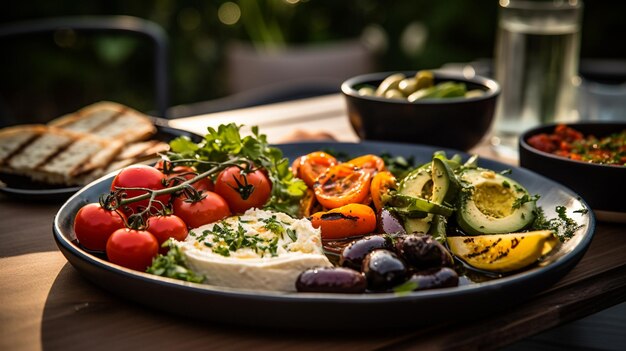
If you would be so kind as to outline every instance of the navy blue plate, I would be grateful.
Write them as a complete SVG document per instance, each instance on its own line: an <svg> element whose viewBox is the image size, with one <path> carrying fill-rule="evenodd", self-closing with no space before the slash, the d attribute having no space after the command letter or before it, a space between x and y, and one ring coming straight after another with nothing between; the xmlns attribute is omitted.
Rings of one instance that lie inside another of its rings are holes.
<svg viewBox="0 0 626 351"><path fill-rule="evenodd" d="M532 194L542 194L539 203L550 218L556 216L555 207L561 205L566 207L571 217L583 226L574 236L540 264L528 270L493 280L450 288L400 294L387 293L354 295L302 293L286 293L235 289L177 281L131 270L110 263L83 250L76 244L73 229L73 219L80 206L96 201L101 194L108 191L114 174L110 174L86 186L68 200L55 216L53 230L58 247L72 265L90 281L119 296L151 307L191 318L197 318L219 323L290 329L294 328L335 330L343 329L413 328L435 323L468 319L519 303L552 285L572 269L583 256L593 237L595 221L591 211L584 215L573 212L586 207L586 203L570 190L542 176L521 168L514 168L511 177L523 184ZM378 154L388 152L397 156L414 157L417 162L427 162L438 148L412 145L375 142L354 143L314 142L278 145L290 159L313 151L330 149L354 156L370 153ZM481 159L480 166L500 171L512 167L495 161ZM469 156L458 151L465 158ZM448 150L450 156L455 152Z"/></svg>

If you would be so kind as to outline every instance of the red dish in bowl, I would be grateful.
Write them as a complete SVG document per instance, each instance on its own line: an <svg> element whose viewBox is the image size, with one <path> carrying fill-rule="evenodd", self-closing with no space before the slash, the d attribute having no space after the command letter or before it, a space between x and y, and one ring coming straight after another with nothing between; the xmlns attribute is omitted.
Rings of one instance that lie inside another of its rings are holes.
<svg viewBox="0 0 626 351"><path fill-rule="evenodd" d="M538 139L538 135L555 133L556 123L535 128L527 131L520 137L519 146L520 166L532 170L556 181L570 188L581 196L590 206L599 220L619 222L626 222L626 183L626 166L620 165L611 165L587 162L558 155L535 148L529 140ZM592 135L599 139L626 130L626 122L580 122L566 124L586 137Z"/></svg>

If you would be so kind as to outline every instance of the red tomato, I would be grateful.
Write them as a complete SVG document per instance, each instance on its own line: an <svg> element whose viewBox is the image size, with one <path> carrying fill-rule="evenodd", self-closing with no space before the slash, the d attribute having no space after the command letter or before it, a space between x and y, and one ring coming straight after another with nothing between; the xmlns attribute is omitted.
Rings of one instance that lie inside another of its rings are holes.
<svg viewBox="0 0 626 351"><path fill-rule="evenodd" d="M163 160L160 160L154 167L165 174L168 180L168 184L171 186L179 183L183 181L192 179L197 176L197 171L193 167L187 166L176 166L164 173ZM193 183L192 185L196 190L201 191L214 191L214 186L213 182L209 177L205 177ZM171 179L176 177L181 177L185 180L180 180L173 185Z"/></svg>
<svg viewBox="0 0 626 351"><path fill-rule="evenodd" d="M313 188L314 185L319 175L323 173L329 168L337 164L338 163L335 157L323 152L314 152L303 156L302 156L295 160L292 166L292 169L295 175L306 183L308 187Z"/></svg>
<svg viewBox="0 0 626 351"><path fill-rule="evenodd" d="M164 183L167 177L155 168L145 165L133 165L123 169L114 179L111 186L111 190L115 190L118 188L146 188L156 190L165 188ZM131 203L127 205L134 213L138 212L138 208L146 208L150 200L145 200ZM144 190L127 190L127 199L148 193ZM165 204L169 201L171 195L161 195L155 199ZM162 209L158 204L153 203L157 209ZM125 209L124 212L129 215L132 212Z"/></svg>
<svg viewBox="0 0 626 351"><path fill-rule="evenodd" d="M370 189L371 177L371 173L367 170L356 167L348 163L342 163L334 166L318 177L314 190L316 198L320 204L326 208L331 209L347 205L353 203L363 203L368 197Z"/></svg>
<svg viewBox="0 0 626 351"><path fill-rule="evenodd" d="M225 199L230 209L234 213L242 213L251 208L260 208L268 201L271 191L271 184L267 177L262 171L258 170L248 173L243 174L239 167L233 166L225 169L218 175L215 185L215 192Z"/></svg>
<svg viewBox="0 0 626 351"><path fill-rule="evenodd" d="M229 216L231 213L227 203L221 196L213 192L207 191L202 194L204 196L201 200L194 202L184 196L176 198L173 203L174 213L184 221L189 228L196 228L209 223L217 221Z"/></svg>
<svg viewBox="0 0 626 351"><path fill-rule="evenodd" d="M160 252L163 253L167 251L167 248L163 248L161 247L164 242L171 238L182 242L188 235L188 231L186 223L179 217L175 215L168 215L164 216L154 216L147 219L147 230L157 238L160 249Z"/></svg>
<svg viewBox="0 0 626 351"><path fill-rule="evenodd" d="M153 258L157 256L159 247L157 239L150 232L143 230L126 229L119 229L112 233L107 242L106 249L107 256L110 262L120 265L124 267L144 272L152 263Z"/></svg>
<svg viewBox="0 0 626 351"><path fill-rule="evenodd" d="M125 216L117 211L111 211L104 208L97 203L91 203L80 208L75 217L74 224L74 231L80 244L87 249L98 251L105 251L107 240L114 231L125 227Z"/></svg>

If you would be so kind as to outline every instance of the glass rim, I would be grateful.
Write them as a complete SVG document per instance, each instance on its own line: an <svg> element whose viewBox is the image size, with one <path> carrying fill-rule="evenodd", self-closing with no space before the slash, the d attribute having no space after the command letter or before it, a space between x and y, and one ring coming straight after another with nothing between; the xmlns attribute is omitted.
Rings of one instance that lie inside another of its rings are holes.
<svg viewBox="0 0 626 351"><path fill-rule="evenodd" d="M583 2L580 0L564 0L542 1L520 0L499 0L498 4L500 8L505 9L530 10L552 10L556 11L563 10L577 10L583 8Z"/></svg>

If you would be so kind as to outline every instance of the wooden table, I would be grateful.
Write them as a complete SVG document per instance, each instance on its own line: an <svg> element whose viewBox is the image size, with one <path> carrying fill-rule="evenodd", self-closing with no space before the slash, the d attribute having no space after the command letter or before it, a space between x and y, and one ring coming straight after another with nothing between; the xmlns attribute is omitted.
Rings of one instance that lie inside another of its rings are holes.
<svg viewBox="0 0 626 351"><path fill-rule="evenodd" d="M438 326L416 330L399 330L376 333L314 333L230 327L185 319L134 305L99 289L82 278L57 249L51 231L52 221L60 203L20 202L0 194L0 350L75 349L179 349L186 348L233 349L364 350L384 348L397 349L424 348L453 349L461 348L488 349L502 346L626 301L626 224L598 223L595 236L589 250L577 266L554 286L522 304L469 323ZM341 96L328 96L319 98L258 107L172 121L173 126L202 133L210 126L233 122L259 126L272 142L280 142L291 136L295 129L328 133L340 141L358 141L348 122ZM488 157L495 157L486 147L482 146L472 151Z"/></svg>

